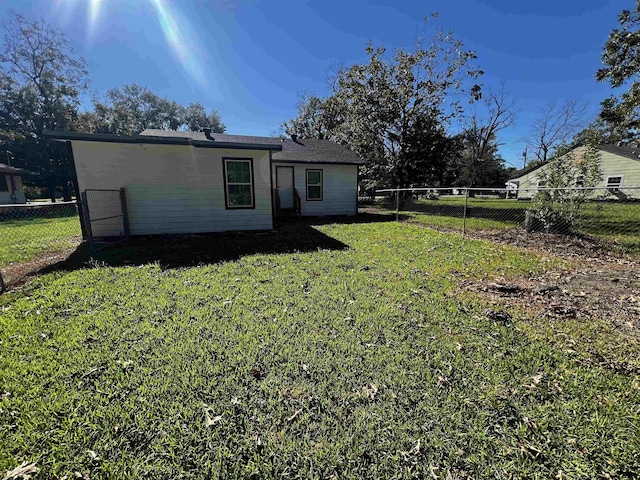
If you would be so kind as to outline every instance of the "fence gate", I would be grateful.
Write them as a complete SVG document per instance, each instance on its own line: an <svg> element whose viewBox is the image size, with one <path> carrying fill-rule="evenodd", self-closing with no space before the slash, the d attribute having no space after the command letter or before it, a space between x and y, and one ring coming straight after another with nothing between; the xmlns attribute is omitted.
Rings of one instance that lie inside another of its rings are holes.
<svg viewBox="0 0 640 480"><path fill-rule="evenodd" d="M111 244L128 239L130 235L127 211L125 189L116 190L98 189L87 189L81 194L84 206L85 227L90 249L92 253Z"/></svg>

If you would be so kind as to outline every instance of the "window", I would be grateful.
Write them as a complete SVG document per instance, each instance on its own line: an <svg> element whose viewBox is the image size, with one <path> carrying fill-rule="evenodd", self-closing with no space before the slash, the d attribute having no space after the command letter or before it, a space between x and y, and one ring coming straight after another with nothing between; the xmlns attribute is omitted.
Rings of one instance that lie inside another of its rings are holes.
<svg viewBox="0 0 640 480"><path fill-rule="evenodd" d="M239 208L254 208L253 162L252 159L223 159L224 165L225 194L226 202L226 208L230 209Z"/></svg>
<svg viewBox="0 0 640 480"><path fill-rule="evenodd" d="M608 176L607 179L607 188L610 189L619 189L622 185L623 180L623 176L619 175L617 176Z"/></svg>
<svg viewBox="0 0 640 480"><path fill-rule="evenodd" d="M9 190L8 185L7 178L4 174L0 174L0 192L8 192Z"/></svg>
<svg viewBox="0 0 640 480"><path fill-rule="evenodd" d="M322 170L306 170L306 197L307 201L322 201L323 197L323 174Z"/></svg>

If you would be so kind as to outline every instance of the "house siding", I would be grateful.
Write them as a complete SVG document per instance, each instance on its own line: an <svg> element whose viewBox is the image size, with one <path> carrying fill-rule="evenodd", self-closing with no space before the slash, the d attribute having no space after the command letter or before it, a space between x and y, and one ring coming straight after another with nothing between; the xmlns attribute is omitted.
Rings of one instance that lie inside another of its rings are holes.
<svg viewBox="0 0 640 480"><path fill-rule="evenodd" d="M21 176L19 175L4 174L0 173L0 175L4 176L6 183L8 187L8 191L0 191L0 204L22 204L26 203L26 199L23 185ZM12 177L13 179L13 184L15 188L15 192L12 192ZM11 197L12 193L15 193L15 201Z"/></svg>
<svg viewBox="0 0 640 480"><path fill-rule="evenodd" d="M271 188L269 174L269 152L263 151L201 148L178 145L127 144L99 142L72 141L73 151L80 190L93 189L116 189L125 188L131 235L216 232L240 230L267 230L272 228ZM255 209L227 209L225 203L223 168L223 158L253 158L254 201ZM121 235L121 220L92 223L92 231L95 236ZM104 205L104 210L113 213L118 205Z"/></svg>
<svg viewBox="0 0 640 480"><path fill-rule="evenodd" d="M294 168L294 185L301 197L301 216L310 216L351 215L357 215L357 195L358 165L341 165L314 163L299 163L273 162L273 185L276 185L275 178L275 171L277 166L290 166ZM322 200L306 200L306 171L310 170L322 170L323 184Z"/></svg>
<svg viewBox="0 0 640 480"><path fill-rule="evenodd" d="M595 186L601 188L606 188L607 184L607 177L612 176L623 176L622 190L626 187L640 187L640 161L633 160L613 153L600 150L601 160L600 166L602 174L602 181ZM518 198L523 199L531 198L536 192L538 182L540 178L539 174L546 168L546 165L527 174L512 180L519 181ZM625 191L626 195L631 198L640 198L640 188ZM576 156L584 152L585 146L574 150ZM598 196L603 192L597 192Z"/></svg>

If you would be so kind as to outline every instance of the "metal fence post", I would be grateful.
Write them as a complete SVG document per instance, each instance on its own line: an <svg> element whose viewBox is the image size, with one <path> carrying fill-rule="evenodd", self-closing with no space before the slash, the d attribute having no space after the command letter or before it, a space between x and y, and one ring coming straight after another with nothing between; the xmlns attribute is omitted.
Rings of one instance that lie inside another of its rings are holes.
<svg viewBox="0 0 640 480"><path fill-rule="evenodd" d="M125 238L128 240L130 236L130 229L128 213L126 199L125 187L120 188L120 195L121 209L123 217L123 222Z"/></svg>
<svg viewBox="0 0 640 480"><path fill-rule="evenodd" d="M399 221L399 205L400 201L399 196L400 193L399 186L396 191L396 221Z"/></svg>
<svg viewBox="0 0 640 480"><path fill-rule="evenodd" d="M465 187L465 199L463 217L463 236L467 235L466 234L466 220L467 216L468 198L468 194L469 190L468 187Z"/></svg>
<svg viewBox="0 0 640 480"><path fill-rule="evenodd" d="M84 206L83 212L85 217L85 224L88 242L89 242L89 250L92 257L95 252L95 247L94 242L91 225L89 208L87 198L87 194L86 190L81 194L82 202Z"/></svg>

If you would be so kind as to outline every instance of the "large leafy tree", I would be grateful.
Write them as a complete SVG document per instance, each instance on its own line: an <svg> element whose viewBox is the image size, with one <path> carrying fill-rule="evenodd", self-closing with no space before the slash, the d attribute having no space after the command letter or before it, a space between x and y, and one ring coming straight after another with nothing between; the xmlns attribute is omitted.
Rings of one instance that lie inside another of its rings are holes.
<svg viewBox="0 0 640 480"><path fill-rule="evenodd" d="M55 188L62 188L66 199L70 198L69 182L73 179L71 162L63 145L47 142L43 137L44 130L59 130L68 129L76 117L79 104L79 94L87 88L87 74L85 61L76 55L64 34L43 22L30 21L16 13L11 13L5 26L4 42L0 51L0 130L6 133L3 149L10 152L17 164L39 172L40 176L35 181L49 187L52 197Z"/></svg>
<svg viewBox="0 0 640 480"><path fill-rule="evenodd" d="M184 110L183 115L183 126L190 131L200 131L201 129L206 127L211 129L214 133L224 133L226 128L219 113L215 110L211 110L208 114L205 108L200 102L189 104Z"/></svg>
<svg viewBox="0 0 640 480"><path fill-rule="evenodd" d="M384 47L367 46L368 62L337 70L333 83L333 91L327 99L310 96L303 98L296 118L284 124L285 131L303 136L333 139L349 147L368 163L362 171L365 183L370 187L381 185L403 187L439 181L444 170L443 165L454 143L445 133L449 120L461 114L466 100L480 98L480 87L473 82L483 73L472 65L475 54L464 49L462 43L454 38L450 32L437 31L426 45L420 41L411 50L399 49L390 54Z"/></svg>
<svg viewBox="0 0 640 480"><path fill-rule="evenodd" d="M449 156L444 167L445 171L442 185L453 186L498 187L503 188L508 179L510 171L505 168L505 162L498 152L499 144L494 136L488 137L481 157L476 156L478 145L478 131L467 129L452 139L455 143L455 147ZM471 190L470 195L475 194Z"/></svg>
<svg viewBox="0 0 640 480"><path fill-rule="evenodd" d="M149 128L167 130L185 130L198 131L205 127L209 127L215 132L224 133L225 127L218 112L214 110L207 114L205 107L199 103L193 103L185 107L177 102L158 95L143 86L136 84L130 84L120 88L109 89L103 99L97 96L93 98L93 111L85 112L79 116L75 126L76 130L98 133L107 133L123 135L135 135Z"/></svg>
<svg viewBox="0 0 640 480"><path fill-rule="evenodd" d="M296 117L282 123L281 128L286 135L290 135L295 134L303 138L311 138L324 139L332 137L336 128L342 122L342 106L339 102L337 97L330 96L324 99L315 95L304 92L297 107L297 113Z"/></svg>
<svg viewBox="0 0 640 480"><path fill-rule="evenodd" d="M626 87L626 91L618 97L610 97L602 102L601 118L613 127L614 135L620 142L638 144L640 121L640 0L636 0L634 10L623 10L618 16L620 27L613 30L605 44L602 56L603 67L597 71L596 78L600 81L608 81L613 88Z"/></svg>

